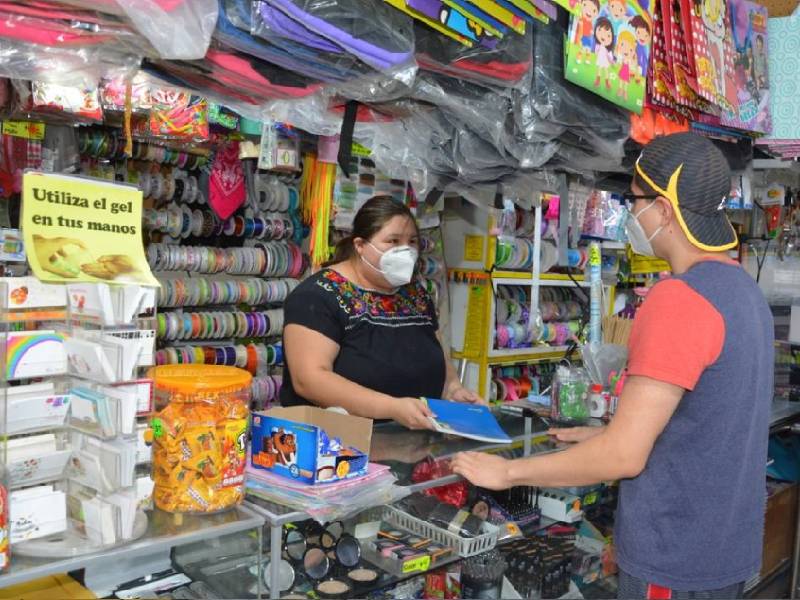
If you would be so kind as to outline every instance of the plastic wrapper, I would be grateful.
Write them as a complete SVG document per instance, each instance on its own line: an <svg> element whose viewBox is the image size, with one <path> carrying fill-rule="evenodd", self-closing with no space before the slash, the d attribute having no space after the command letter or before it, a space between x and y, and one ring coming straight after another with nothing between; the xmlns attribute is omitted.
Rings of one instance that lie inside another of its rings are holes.
<svg viewBox="0 0 800 600"><path fill-rule="evenodd" d="M37 45L64 48L95 47L113 48L134 54L154 52L147 40L125 21L115 16L77 8L63 6L56 2L43 1L29 4L0 2L0 38L32 43Z"/></svg>
<svg viewBox="0 0 800 600"><path fill-rule="evenodd" d="M169 512L209 513L224 510L241 503L244 498L244 471L246 463L246 441L248 428L251 375L245 371L231 367L196 365L157 366L149 372L154 380L156 405L159 410L151 421L153 456L154 503L159 509Z"/></svg>
<svg viewBox="0 0 800 600"><path fill-rule="evenodd" d="M316 39L315 44L319 45L319 38L323 38L377 70L394 70L402 66L414 63L414 41L412 19L382 2L378 3L368 0L341 0L334 2L319 0L268 0L254 5L262 20L268 22L270 26L282 28L286 35L308 47L312 33ZM265 4L278 10L294 22L297 27L287 31L285 22L270 21L271 13L265 10ZM298 27L306 33L299 36Z"/></svg>
<svg viewBox="0 0 800 600"><path fill-rule="evenodd" d="M158 57L169 59L201 59L206 53L217 21L218 9L217 0L60 0L60 3L124 17L143 36L150 42Z"/></svg>
<svg viewBox="0 0 800 600"><path fill-rule="evenodd" d="M153 107L150 112L149 123L149 135L166 139L173 139L198 142L206 141L209 136L208 109L208 102L206 98L198 96L186 91L168 88L157 88L152 90Z"/></svg>
<svg viewBox="0 0 800 600"><path fill-rule="evenodd" d="M239 101L255 105L259 105L276 98L295 98L310 95L319 89L319 84L311 83L303 77L279 67L233 50L225 51L210 47L203 63L160 61L149 64L153 67L181 81L187 87L203 92L208 90L222 97L227 96Z"/></svg>
<svg viewBox="0 0 800 600"><path fill-rule="evenodd" d="M151 89L151 84L143 74L139 73L130 80L120 76L109 78L104 78L100 85L100 100L104 110L114 112L125 112L126 92L128 81L131 85L131 108L134 113L146 113L152 108Z"/></svg>
<svg viewBox="0 0 800 600"><path fill-rule="evenodd" d="M70 173L77 172L80 167L80 158L77 129L72 125L64 125L48 124L45 130L45 136L42 146L42 168L43 172L62 173Z"/></svg>
<svg viewBox="0 0 800 600"><path fill-rule="evenodd" d="M103 113L100 104L97 86L75 86L41 82L14 81L14 86L18 96L19 104L18 111L30 117L37 118L45 118L51 121L56 121L60 118L69 123L79 122L88 124L103 123Z"/></svg>
<svg viewBox="0 0 800 600"><path fill-rule="evenodd" d="M33 43L5 38L0 38L0 76L16 79L33 80L66 85L89 86L95 85L103 76L120 75L132 77L138 68L141 58L137 56L102 46L68 48L38 45Z"/></svg>
<svg viewBox="0 0 800 600"><path fill-rule="evenodd" d="M609 380L609 376L614 372L618 373L622 371L627 363L628 351L626 347L621 345L600 343L601 344L585 344L581 346L581 354L585 369L593 383L599 384L605 386Z"/></svg>
<svg viewBox="0 0 800 600"><path fill-rule="evenodd" d="M623 171L624 145L630 129L628 113L564 79L563 48L563 29L553 22L548 26L535 22L532 26L534 30L534 72L530 91L517 97L514 103L515 136L509 150L518 158L523 166L547 166L592 177L595 171Z"/></svg>
<svg viewBox="0 0 800 600"><path fill-rule="evenodd" d="M293 30L285 30L274 23L264 18L265 14L270 15L274 13L260 10L260 2L252 3L245 0L225 0L234 23L241 28L249 24L251 33L261 39L303 61L313 69L317 69L327 74L323 80L334 81L345 81L375 72L370 66L355 56L337 46L337 50L323 49L309 45L308 40L302 36L292 36ZM252 4L252 13L248 18L243 15L244 9L250 9ZM302 29L307 30L303 25L297 24ZM284 14L276 9L277 14ZM313 32L308 32L316 37Z"/></svg>
<svg viewBox="0 0 800 600"><path fill-rule="evenodd" d="M303 490L275 485L261 481L256 477L248 477L247 486L248 494L258 499L297 509L306 512L315 520L321 523L347 519L369 508L393 503L409 495L409 488L395 485L396 477L386 468L374 475L367 475L369 481L354 480L348 485L338 487L336 494L315 494L315 488L328 486L303 486Z"/></svg>
<svg viewBox="0 0 800 600"><path fill-rule="evenodd" d="M220 12L216 35L220 40L242 51L322 81L343 81L372 70L355 57L345 53L327 53L310 48L286 35L280 30L274 30L260 18L260 14L250 0L220 0Z"/></svg>
<svg viewBox="0 0 800 600"><path fill-rule="evenodd" d="M613 197L611 193L599 190L591 190L589 196L582 229L583 234L588 236L615 241L626 241L625 226L627 211L620 201Z"/></svg>
<svg viewBox="0 0 800 600"><path fill-rule="evenodd" d="M219 14L214 38L225 46L239 51L311 78L326 82L339 81L347 77L347 72L327 68L322 65L305 61L288 51L263 39L250 34L250 22L249 3L245 0L219 0ZM245 11L247 21L243 22L240 11Z"/></svg>
<svg viewBox="0 0 800 600"><path fill-rule="evenodd" d="M524 36L509 32L491 48L479 45L469 48L421 24L415 22L416 58L421 68L445 74L456 79L470 81L485 85L524 90L530 87L533 64L533 39L532 28L528 27Z"/></svg>
<svg viewBox="0 0 800 600"><path fill-rule="evenodd" d="M417 77L412 94L415 100L435 105L441 108L444 115L456 128L463 126L499 148L502 144L506 119L511 109L511 102L509 98L490 89L467 82L460 81L441 75L423 72Z"/></svg>
<svg viewBox="0 0 800 600"><path fill-rule="evenodd" d="M590 379L586 370L581 367L559 365L553 380L551 406L551 417L554 422L560 425L583 425L589 420L589 397Z"/></svg>

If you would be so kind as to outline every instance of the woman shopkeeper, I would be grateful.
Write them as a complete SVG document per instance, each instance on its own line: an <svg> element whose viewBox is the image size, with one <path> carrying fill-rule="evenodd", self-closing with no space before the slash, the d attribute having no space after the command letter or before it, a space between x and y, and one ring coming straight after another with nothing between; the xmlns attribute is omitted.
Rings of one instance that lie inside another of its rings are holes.
<svg viewBox="0 0 800 600"><path fill-rule="evenodd" d="M352 233L337 245L333 261L303 282L290 294L285 303L284 347L286 362L281 398L283 406L311 404L323 407L342 407L352 414L375 419L392 419L412 429L430 428L429 410L419 397L440 397L461 402L482 402L481 398L461 385L437 337L438 323L434 305L428 293L415 277L420 233L409 209L386 195L368 200L355 216Z"/></svg>

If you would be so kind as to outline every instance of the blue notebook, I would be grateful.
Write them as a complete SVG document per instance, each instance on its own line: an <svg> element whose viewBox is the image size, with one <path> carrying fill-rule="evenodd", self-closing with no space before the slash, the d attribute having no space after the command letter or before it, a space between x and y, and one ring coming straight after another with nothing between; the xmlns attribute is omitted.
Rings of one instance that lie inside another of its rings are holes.
<svg viewBox="0 0 800 600"><path fill-rule="evenodd" d="M454 402L438 399L424 398L435 417L430 418L438 432L455 435L475 440L496 443L511 443L512 439L500 427L490 409L485 406Z"/></svg>

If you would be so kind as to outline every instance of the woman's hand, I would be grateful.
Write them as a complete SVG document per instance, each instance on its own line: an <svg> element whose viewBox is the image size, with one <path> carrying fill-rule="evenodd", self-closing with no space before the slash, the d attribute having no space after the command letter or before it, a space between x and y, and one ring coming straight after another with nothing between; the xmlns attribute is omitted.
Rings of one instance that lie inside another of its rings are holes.
<svg viewBox="0 0 800 600"><path fill-rule="evenodd" d="M433 425L429 418L433 413L424 401L418 398L406 397L394 399L392 403L392 419L410 429L433 429Z"/></svg>
<svg viewBox="0 0 800 600"><path fill-rule="evenodd" d="M552 428L547 431L548 435L555 437L558 441L570 443L574 443L583 442L600 434L605 430L605 426L601 427L584 427L562 428Z"/></svg>
<svg viewBox="0 0 800 600"><path fill-rule="evenodd" d="M476 393L466 388L457 380L455 380L447 386L443 395L444 399L458 402L485 405L488 403L483 398Z"/></svg>
<svg viewBox="0 0 800 600"><path fill-rule="evenodd" d="M491 490L501 490L511 487L510 479L508 475L508 468L511 461L495 455L477 452L464 452L456 455L451 462L452 471L460 475L475 485Z"/></svg>

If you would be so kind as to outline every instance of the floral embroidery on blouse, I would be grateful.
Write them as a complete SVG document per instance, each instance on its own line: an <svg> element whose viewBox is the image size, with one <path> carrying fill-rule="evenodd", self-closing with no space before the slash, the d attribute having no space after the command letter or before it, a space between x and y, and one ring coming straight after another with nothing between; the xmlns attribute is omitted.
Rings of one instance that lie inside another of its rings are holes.
<svg viewBox="0 0 800 600"><path fill-rule="evenodd" d="M348 316L350 322L348 329L363 319L376 324L392 326L433 324L432 314L434 314L430 298L422 286L414 282L402 287L394 294L384 294L362 289L335 271L327 268L317 281L317 285L334 294L340 306Z"/></svg>

